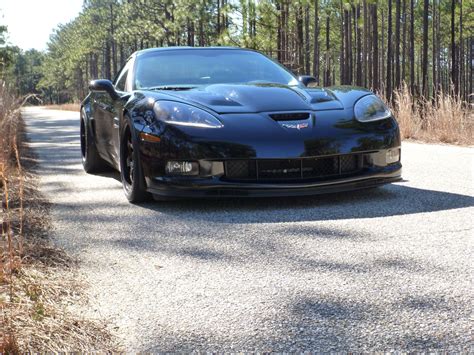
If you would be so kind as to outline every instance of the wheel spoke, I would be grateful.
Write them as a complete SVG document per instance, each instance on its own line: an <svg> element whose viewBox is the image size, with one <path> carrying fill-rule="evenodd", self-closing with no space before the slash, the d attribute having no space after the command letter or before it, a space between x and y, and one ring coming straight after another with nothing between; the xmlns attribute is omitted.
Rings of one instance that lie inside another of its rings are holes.
<svg viewBox="0 0 474 355"><path fill-rule="evenodd" d="M133 149L133 145L131 141L131 138L130 135L127 141L127 145L128 155L127 159L128 171L128 176L131 184L133 183L134 175L134 168Z"/></svg>
<svg viewBox="0 0 474 355"><path fill-rule="evenodd" d="M85 158L87 157L87 144L85 130L86 129L84 121L81 118L80 133L81 145L81 149L82 157Z"/></svg>
<svg viewBox="0 0 474 355"><path fill-rule="evenodd" d="M135 169L133 159L130 163L130 180L133 184L135 173Z"/></svg>
<svg viewBox="0 0 474 355"><path fill-rule="evenodd" d="M136 165L134 154L134 150L133 146L132 137L129 131L125 133L123 143L121 150L121 158L123 162L123 175L124 183L129 186L128 189L133 184L136 173L135 171Z"/></svg>

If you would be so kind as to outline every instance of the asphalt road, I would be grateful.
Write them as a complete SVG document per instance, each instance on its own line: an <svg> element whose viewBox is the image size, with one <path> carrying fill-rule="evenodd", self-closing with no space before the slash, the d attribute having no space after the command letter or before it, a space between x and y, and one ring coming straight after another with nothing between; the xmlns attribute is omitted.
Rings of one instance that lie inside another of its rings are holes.
<svg viewBox="0 0 474 355"><path fill-rule="evenodd" d="M51 201L55 241L81 260L79 273L89 282L90 307L83 311L86 315L110 320L110 329L120 336L127 351L309 351L418 350L422 349L473 350L473 276L474 148L404 143L402 153L405 181L376 190L306 198L211 201L156 202L138 206L129 204L123 195L117 173L103 176L85 174L80 163L78 113L25 108L24 113L31 142L39 157L42 190Z"/></svg>

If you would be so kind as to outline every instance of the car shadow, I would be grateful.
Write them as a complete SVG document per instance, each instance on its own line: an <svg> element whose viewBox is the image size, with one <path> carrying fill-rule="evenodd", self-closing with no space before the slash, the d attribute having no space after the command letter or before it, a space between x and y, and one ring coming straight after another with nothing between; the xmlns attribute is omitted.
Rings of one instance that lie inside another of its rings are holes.
<svg viewBox="0 0 474 355"><path fill-rule="evenodd" d="M474 197L466 195L410 187L403 184L393 184L375 189L304 197L272 198L254 198L248 199L236 198L220 200L182 200L146 203L138 205L142 208L155 211L170 216L178 216L185 219L226 223L233 222L238 223L243 220L247 223L274 223L304 221L316 221L363 218L372 218L449 210L474 206ZM285 212L291 210L291 214Z"/></svg>

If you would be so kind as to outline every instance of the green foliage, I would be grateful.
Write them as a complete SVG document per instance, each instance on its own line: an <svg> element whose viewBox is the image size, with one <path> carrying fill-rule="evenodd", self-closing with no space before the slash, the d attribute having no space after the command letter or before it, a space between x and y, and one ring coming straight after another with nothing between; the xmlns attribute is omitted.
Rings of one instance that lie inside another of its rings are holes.
<svg viewBox="0 0 474 355"><path fill-rule="evenodd" d="M11 53L11 49L7 46L6 45L7 27L2 25L0 25L0 78L3 78L5 76L5 72L12 60ZM1 11L0 14L1 16Z"/></svg>
<svg viewBox="0 0 474 355"><path fill-rule="evenodd" d="M29 50L24 52L18 49L14 52L12 64L9 69L9 76L15 80L15 88L20 96L24 96L30 93L38 93L37 86L43 75L42 68L42 64L45 54L34 49Z"/></svg>

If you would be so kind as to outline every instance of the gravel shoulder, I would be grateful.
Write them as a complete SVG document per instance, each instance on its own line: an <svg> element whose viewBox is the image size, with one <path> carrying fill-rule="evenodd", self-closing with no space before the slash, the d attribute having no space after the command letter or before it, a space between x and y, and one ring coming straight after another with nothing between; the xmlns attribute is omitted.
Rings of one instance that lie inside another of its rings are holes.
<svg viewBox="0 0 474 355"><path fill-rule="evenodd" d="M23 111L31 144L38 156L42 192L51 200L55 242L80 260L80 272L88 282L89 308L79 310L90 316L108 320L112 331L119 336L126 351L370 351L443 349L448 350L473 350L473 278L474 148L406 143L402 146L403 175L405 181L375 190L305 198L166 202L130 205L123 195L117 174L89 175L84 173L80 162L78 113L28 108Z"/></svg>

